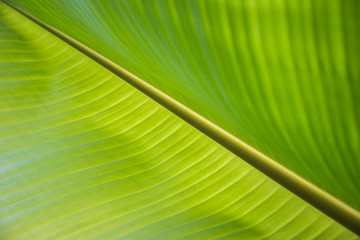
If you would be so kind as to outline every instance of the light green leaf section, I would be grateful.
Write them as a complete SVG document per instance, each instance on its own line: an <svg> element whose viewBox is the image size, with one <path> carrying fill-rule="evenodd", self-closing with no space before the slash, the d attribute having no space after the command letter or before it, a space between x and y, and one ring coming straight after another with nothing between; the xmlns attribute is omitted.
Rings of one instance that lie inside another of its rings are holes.
<svg viewBox="0 0 360 240"><path fill-rule="evenodd" d="M292 239L356 239L355 235L277 184L183 121L105 69L1 2L0 3L0 218L0 238L5 240L12 239L178 239Z"/></svg>
<svg viewBox="0 0 360 240"><path fill-rule="evenodd" d="M251 0L239 1L235 0L135 1L54 0L10 1L14 4L48 24L70 35L166 93L314 184L356 209L360 210L360 139L360 58L360 2L356 0Z"/></svg>

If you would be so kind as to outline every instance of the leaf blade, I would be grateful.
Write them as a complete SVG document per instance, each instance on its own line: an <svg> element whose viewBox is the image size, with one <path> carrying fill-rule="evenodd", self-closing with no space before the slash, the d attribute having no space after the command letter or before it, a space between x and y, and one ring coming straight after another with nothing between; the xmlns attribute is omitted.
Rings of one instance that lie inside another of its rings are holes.
<svg viewBox="0 0 360 240"><path fill-rule="evenodd" d="M214 221L206 215L209 210L225 204L234 208L228 212L220 211L227 216L241 216L241 207L244 199L234 201L234 191L238 191L238 196L248 197L248 193L256 194L251 199L263 202L262 196L271 188L277 201L289 201L291 207L303 206L304 210L295 218L302 222L315 216L323 226L332 225L325 231L355 237L336 223L273 182L197 131L110 73L9 8L1 3L1 49L6 51L7 42L20 41L18 49L28 51L30 45L41 46L42 51L37 55L12 55L12 62L30 62L33 71L22 71L20 63L11 66L20 70L10 73L6 67L0 70L10 75L21 73L22 80L12 80L8 85L7 76L1 78L1 87L8 95L3 102L10 110L0 112L6 121L1 123L1 175L1 235L10 238L70 237L101 236L105 238L119 237L128 233L152 235L160 234L170 228L162 221L174 215L175 222L185 224L202 217L208 218L210 225L226 224L227 220L221 218ZM243 235L264 236L272 233L272 226L264 224L265 230L258 230L251 226L253 219L264 213L253 212L241 221L234 221L244 229ZM240 228L220 228L219 236L237 232ZM193 233L197 230L190 227L181 232L180 236ZM138 224L129 229L124 221L132 219ZM187 208L198 206L199 215L194 216ZM158 224L148 232L144 231L151 221ZM284 229L280 229L276 234L290 232L295 235L294 229ZM21 94L30 86L38 91L28 91L28 96ZM243 183L257 181L261 183L259 187ZM20 85L20 91L10 91L14 85ZM174 211L164 211L164 202ZM270 216L284 216L283 212L275 212ZM209 200L208 195L222 192ZM34 58L43 63L40 69ZM168 145L166 141L183 143ZM304 231L314 236L314 230ZM23 105L28 99L32 105ZM186 217L181 217L176 211L180 211ZM263 208L265 213L268 208L266 203ZM39 80L26 83L33 78ZM178 204L176 208L172 207L174 202ZM120 226L124 231L116 231ZM147 221L142 222L145 214ZM117 220L109 222L111 217ZM213 181L218 179L218 185ZM269 201L270 206L275 202Z"/></svg>

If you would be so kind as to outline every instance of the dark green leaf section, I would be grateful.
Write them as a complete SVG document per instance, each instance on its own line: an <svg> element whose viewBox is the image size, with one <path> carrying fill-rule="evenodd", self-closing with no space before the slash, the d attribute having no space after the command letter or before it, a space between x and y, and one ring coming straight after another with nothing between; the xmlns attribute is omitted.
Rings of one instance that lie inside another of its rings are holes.
<svg viewBox="0 0 360 240"><path fill-rule="evenodd" d="M307 239L311 238L330 239L356 239L355 235L263 175L156 103L133 88L122 80L4 4L0 2L0 207L0 239L120 239L175 239L207 239L211 238L228 239Z"/></svg>
<svg viewBox="0 0 360 240"><path fill-rule="evenodd" d="M204 0L172 1L66 1L61 0L19 1L12 2L41 20L70 35L171 96L306 179L323 189L342 201L359 210L360 187L360 141L359 137L360 101L360 53L360 23L357 19L360 14L360 2L355 0L326 0L236 1Z"/></svg>

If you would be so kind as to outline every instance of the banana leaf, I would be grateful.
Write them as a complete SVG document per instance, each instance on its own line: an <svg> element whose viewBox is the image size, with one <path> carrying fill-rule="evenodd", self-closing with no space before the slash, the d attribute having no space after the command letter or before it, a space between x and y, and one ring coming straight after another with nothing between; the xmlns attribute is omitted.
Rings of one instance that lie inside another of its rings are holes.
<svg viewBox="0 0 360 240"><path fill-rule="evenodd" d="M0 142L0 238L5 239L119 239L211 239L293 239L356 239L356 235L246 163L222 146L105 68L1 1L0 6ZM357 211L360 197L360 179L357 175L360 169L359 120L359 46L355 43L359 36L359 23L355 20L360 6L354 1L278 1L9 1L15 6L74 38L93 50L134 74L219 126Z"/></svg>

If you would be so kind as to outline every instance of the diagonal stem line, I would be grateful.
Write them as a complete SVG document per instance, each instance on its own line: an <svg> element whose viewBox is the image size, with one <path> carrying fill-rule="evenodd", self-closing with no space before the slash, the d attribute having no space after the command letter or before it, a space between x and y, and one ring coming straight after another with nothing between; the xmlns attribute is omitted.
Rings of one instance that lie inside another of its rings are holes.
<svg viewBox="0 0 360 240"><path fill-rule="evenodd" d="M215 141L272 179L298 196L360 236L360 213L346 204L314 185L260 152L200 115L146 82L90 48L73 38L45 23L7 2L2 0L8 5L48 31L89 57L151 98Z"/></svg>

